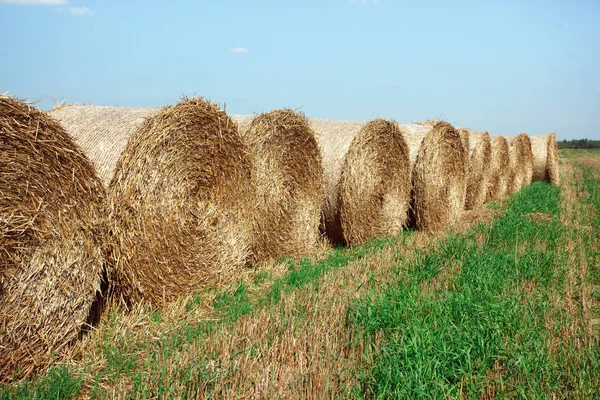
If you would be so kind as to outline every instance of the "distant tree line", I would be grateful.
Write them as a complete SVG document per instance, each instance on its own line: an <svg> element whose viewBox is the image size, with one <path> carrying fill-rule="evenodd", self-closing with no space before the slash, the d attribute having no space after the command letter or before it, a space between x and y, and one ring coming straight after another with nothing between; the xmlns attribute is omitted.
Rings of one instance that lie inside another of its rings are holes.
<svg viewBox="0 0 600 400"><path fill-rule="evenodd" d="M600 148L600 140L579 139L575 140L568 140L570 141L565 140L557 142L559 148L564 149L585 149Z"/></svg>

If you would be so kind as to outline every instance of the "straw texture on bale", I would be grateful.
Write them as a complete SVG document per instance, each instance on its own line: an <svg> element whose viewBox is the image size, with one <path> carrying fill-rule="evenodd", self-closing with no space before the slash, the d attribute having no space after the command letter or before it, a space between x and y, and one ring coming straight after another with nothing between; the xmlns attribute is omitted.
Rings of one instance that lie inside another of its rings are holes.
<svg viewBox="0 0 600 400"><path fill-rule="evenodd" d="M231 116L239 124L240 132L254 159L254 176L256 184L257 199L253 225L254 237L252 251L254 260L258 262L282 256L298 257L314 252L318 247L321 235L319 230L321 210L324 200L323 171L321 156L314 134L304 116L290 109L272 111L256 116Z"/></svg>
<svg viewBox="0 0 600 400"><path fill-rule="evenodd" d="M472 132L475 132L465 127L458 127L460 128L455 128L460 137L462 145L465 150L464 154L465 156L465 167L468 171L468 167L470 162L470 152L472 149L470 141L470 137ZM415 121L414 124L416 125L433 127L439 122L443 122L445 121L430 119L423 121Z"/></svg>
<svg viewBox="0 0 600 400"><path fill-rule="evenodd" d="M460 216L464 208L466 192L466 177L465 154L466 150L463 145L459 134L449 123L439 122L432 127L415 125L403 125L401 128L408 144L413 165L412 174L412 197L411 218L412 222L417 229L431 232L443 230Z"/></svg>
<svg viewBox="0 0 600 400"><path fill-rule="evenodd" d="M126 303L147 301L153 304L159 304L195 290L209 281L214 282L226 277L247 263L250 252L254 195L252 183L252 159L238 132L235 123L215 105L201 98L183 99L180 103L162 109L144 122L131 136L116 166L115 173L108 190L108 203L111 210L110 226L115 244L114 266L110 272L111 291Z"/></svg>
<svg viewBox="0 0 600 400"><path fill-rule="evenodd" d="M509 162L509 147L508 142L504 136L494 135L491 141L491 156L489 172L489 180L487 196L487 201L493 201L502 200L506 197L507 191L507 187L510 173Z"/></svg>
<svg viewBox="0 0 600 400"><path fill-rule="evenodd" d="M521 139L524 144L522 148L523 153L522 158L524 161L524 170L522 187L530 185L532 181L533 175L533 157L532 146L531 141L529 136L523 133L518 135Z"/></svg>
<svg viewBox="0 0 600 400"><path fill-rule="evenodd" d="M476 208L484 204L486 200L490 176L491 148L490 138L487 132L480 133L473 131L469 131L469 140L470 146L469 151L470 155L467 170L467 184L465 208L468 210Z"/></svg>
<svg viewBox="0 0 600 400"><path fill-rule="evenodd" d="M558 153L558 148L556 140L556 135L553 133L550 134L530 137L533 156L533 180L540 181L545 181L551 184L557 185L560 183Z"/></svg>
<svg viewBox="0 0 600 400"><path fill-rule="evenodd" d="M427 126L432 127L436 125L441 120L431 119L426 119L428 120L420 121L418 120L413 122L413 125Z"/></svg>
<svg viewBox="0 0 600 400"><path fill-rule="evenodd" d="M531 143L527 135L523 134L519 134L517 137L510 138L509 155L509 176L507 188L507 193L510 195L517 193L521 188L530 184L533 174L533 155L531 149Z"/></svg>
<svg viewBox="0 0 600 400"><path fill-rule="evenodd" d="M408 147L409 153L409 159L411 166L411 173L414 166L420 149L423 141L426 136L432 131L432 126L426 125L411 124L409 125L400 125L401 132L402 132Z"/></svg>
<svg viewBox="0 0 600 400"><path fill-rule="evenodd" d="M456 129L461 139L461 144L462 142L463 147L466 151L464 152L465 158L465 165L468 171L469 166L471 157L470 156L472 150L470 138L472 133L475 132L467 128L462 127Z"/></svg>
<svg viewBox="0 0 600 400"><path fill-rule="evenodd" d="M81 104L71 104L58 106L49 112L52 117L56 118L67 131L77 142L94 165L105 185L108 186L113 176L118 161L130 137L142 124L148 118L156 114L160 110L156 108L137 108L87 105Z"/></svg>
<svg viewBox="0 0 600 400"><path fill-rule="evenodd" d="M35 370L61 358L68 344L76 339L86 321L91 306L99 289L104 262L103 241L105 235L102 206L105 194L103 186L92 165L80 149L58 123L40 110L6 95L0 95L0 381L26 376Z"/></svg>
<svg viewBox="0 0 600 400"><path fill-rule="evenodd" d="M325 175L326 200L323 213L323 223L325 231L332 242L353 245L361 244L374 237L399 235L407 221L410 196L410 169L408 148L396 122L378 119L367 123L348 121L311 120L311 126L316 135L323 159Z"/></svg>
<svg viewBox="0 0 600 400"><path fill-rule="evenodd" d="M522 168L519 167L519 147L522 146L521 141L514 137L507 137L509 153L509 171L507 183L507 195L509 196L514 194L518 192L521 188L521 184L523 180L522 173Z"/></svg>

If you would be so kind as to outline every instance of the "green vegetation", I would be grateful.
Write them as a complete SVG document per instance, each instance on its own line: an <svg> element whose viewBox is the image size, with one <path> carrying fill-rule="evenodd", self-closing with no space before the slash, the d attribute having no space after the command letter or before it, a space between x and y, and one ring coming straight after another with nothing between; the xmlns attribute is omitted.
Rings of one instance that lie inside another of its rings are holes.
<svg viewBox="0 0 600 400"><path fill-rule="evenodd" d="M565 251L580 233L560 221L560 189L541 183L534 183L509 200L505 214L490 226L479 226L465 235L450 236L438 247L398 266L399 281L391 283L383 290L372 290L356 302L349 315L350 323L361 327L362 340L370 344L377 333L381 338L382 346L366 346L366 357L372 366L364 371L355 393L368 397L389 398L525 397L532 398L596 397L600 392L600 349L596 338L586 338L582 311L574 314L561 304L570 300L569 278L572 259ZM443 287L423 291L423 286L453 264L459 272ZM600 236L598 223L585 243L585 256L590 267L597 264L598 254L594 244ZM586 175L583 182L590 193L586 201L600 205L599 183Z"/></svg>
<svg viewBox="0 0 600 400"><path fill-rule="evenodd" d="M58 367L52 369L43 377L33 385L28 382L24 382L13 391L6 389L0 392L0 400L7 400L15 398L20 399L60 399L62 400L75 399L82 387L82 380L79 378L74 378L69 370L65 367Z"/></svg>
<svg viewBox="0 0 600 400"><path fill-rule="evenodd" d="M574 158L585 156L597 157L600 156L600 148L594 148L590 149L561 149L559 152L560 156L573 159Z"/></svg>

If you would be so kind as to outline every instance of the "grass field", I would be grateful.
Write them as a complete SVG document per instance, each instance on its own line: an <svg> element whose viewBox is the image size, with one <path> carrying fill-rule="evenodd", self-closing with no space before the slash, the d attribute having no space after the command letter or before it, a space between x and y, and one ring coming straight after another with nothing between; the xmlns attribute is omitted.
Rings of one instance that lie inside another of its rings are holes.
<svg viewBox="0 0 600 400"><path fill-rule="evenodd" d="M597 398L600 394L600 196L600 152L561 150L561 187L536 182L506 201L467 214L463 225L441 235L429 236L410 230L399 237L374 241L358 248L330 250L317 260L283 261L248 271L227 287L206 291L180 301L163 310L135 309L128 314L109 308L97 329L85 335L73 349L73 362L59 364L37 378L2 388L0 398L224 398L247 397L270 398Z"/></svg>
<svg viewBox="0 0 600 400"><path fill-rule="evenodd" d="M566 158L576 158L584 156L600 157L600 149L596 148L594 149L563 149L559 150L560 156Z"/></svg>

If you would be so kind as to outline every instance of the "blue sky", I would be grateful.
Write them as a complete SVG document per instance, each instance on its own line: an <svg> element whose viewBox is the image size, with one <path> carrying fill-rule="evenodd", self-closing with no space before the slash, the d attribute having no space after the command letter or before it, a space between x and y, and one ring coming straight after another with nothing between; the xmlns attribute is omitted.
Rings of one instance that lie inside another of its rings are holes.
<svg viewBox="0 0 600 400"><path fill-rule="evenodd" d="M532 1L324 0L186 1L0 0L0 91L37 101L44 110L53 107L54 99L103 105L158 106L174 103L182 94L203 96L226 105L229 113L245 114L285 107L300 108L308 117L368 120L377 117L393 118L403 123L430 118L443 118L457 125L504 134L557 132L560 139L600 137L600 0Z"/></svg>

